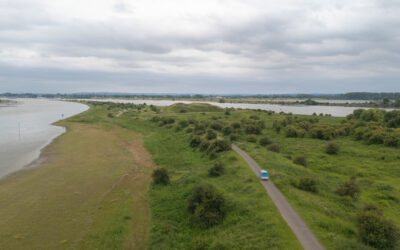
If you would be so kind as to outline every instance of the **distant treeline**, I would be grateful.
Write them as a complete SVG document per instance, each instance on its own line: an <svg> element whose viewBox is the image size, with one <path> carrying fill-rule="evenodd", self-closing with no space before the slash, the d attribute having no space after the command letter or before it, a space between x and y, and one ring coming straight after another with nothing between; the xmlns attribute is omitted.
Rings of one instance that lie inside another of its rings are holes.
<svg viewBox="0 0 400 250"><path fill-rule="evenodd" d="M120 93L98 92L93 93L81 93L59 94L61 93L53 94L29 93L6 93L0 94L1 97L22 98L89 98L141 98L173 99L198 99L221 98L296 98L300 99L317 98L330 99L353 100L381 100L385 99L392 100L400 99L400 92L391 92L393 93L386 92L382 93L368 92L353 92L341 94L274 94L242 95L220 95L214 94L210 95L196 94L165 94L139 93Z"/></svg>

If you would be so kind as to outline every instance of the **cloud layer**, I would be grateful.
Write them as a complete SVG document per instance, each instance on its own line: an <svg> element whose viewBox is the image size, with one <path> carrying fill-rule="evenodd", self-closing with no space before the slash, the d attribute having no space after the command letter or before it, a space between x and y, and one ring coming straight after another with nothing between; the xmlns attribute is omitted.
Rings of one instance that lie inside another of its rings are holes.
<svg viewBox="0 0 400 250"><path fill-rule="evenodd" d="M331 1L301 0L261 1L214 0L196 1L179 0L161 1L123 1L107 0L87 1L67 0L51 1L6 0L0 2L0 91L25 92L125 91L130 92L219 93L273 93L371 91L400 91L400 7L399 1L360 0L350 1L335 0Z"/></svg>

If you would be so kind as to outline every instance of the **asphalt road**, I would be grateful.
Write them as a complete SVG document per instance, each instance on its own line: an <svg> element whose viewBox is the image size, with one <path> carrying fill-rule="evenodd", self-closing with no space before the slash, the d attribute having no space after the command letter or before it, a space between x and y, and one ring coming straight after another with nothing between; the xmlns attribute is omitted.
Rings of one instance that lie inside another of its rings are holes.
<svg viewBox="0 0 400 250"><path fill-rule="evenodd" d="M260 181L264 187L266 191L273 201L284 219L295 234L298 239L302 245L306 250L322 250L324 249L315 236L312 232L300 217L288 202L279 190L273 183L271 180L264 181L260 179ZM232 143L232 149L235 151L245 160L256 175L259 176L260 170L261 169L257 163L246 153L238 147Z"/></svg>

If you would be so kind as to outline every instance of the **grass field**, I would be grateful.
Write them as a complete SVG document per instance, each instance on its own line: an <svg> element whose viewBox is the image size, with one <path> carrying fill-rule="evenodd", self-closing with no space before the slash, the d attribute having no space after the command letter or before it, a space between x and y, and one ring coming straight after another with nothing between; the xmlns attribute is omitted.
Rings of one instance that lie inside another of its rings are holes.
<svg viewBox="0 0 400 250"><path fill-rule="evenodd" d="M68 127L68 132L58 138L49 146L42 153L40 166L18 172L0 181L0 249L9 249L143 249L146 245L149 230L150 216L147 193L153 163L150 156L142 146L141 136L130 131L117 127L109 128L99 125L90 125L79 123L63 122L59 124Z"/></svg>

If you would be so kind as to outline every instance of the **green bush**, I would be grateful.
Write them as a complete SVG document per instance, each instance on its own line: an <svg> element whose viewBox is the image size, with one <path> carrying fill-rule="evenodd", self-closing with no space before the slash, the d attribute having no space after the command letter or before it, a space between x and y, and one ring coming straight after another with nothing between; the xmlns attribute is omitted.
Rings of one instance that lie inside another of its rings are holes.
<svg viewBox="0 0 400 250"><path fill-rule="evenodd" d="M232 134L231 133L230 138L231 141L235 141L239 138L238 134Z"/></svg>
<svg viewBox="0 0 400 250"><path fill-rule="evenodd" d="M241 126L240 123L235 122L235 123L232 124L232 127L235 129L240 129Z"/></svg>
<svg viewBox="0 0 400 250"><path fill-rule="evenodd" d="M206 136L207 139L210 140L214 139L218 136L217 135L214 131L210 130L208 130Z"/></svg>
<svg viewBox="0 0 400 250"><path fill-rule="evenodd" d="M226 126L222 129L223 135L227 136L225 135L230 135L233 131L232 127L228 126Z"/></svg>
<svg viewBox="0 0 400 250"><path fill-rule="evenodd" d="M247 137L247 141L250 142L254 143L258 140L257 139L255 136L251 135Z"/></svg>
<svg viewBox="0 0 400 250"><path fill-rule="evenodd" d="M340 148L339 145L333 142L329 142L326 147L326 153L329 154L336 154L338 153Z"/></svg>
<svg viewBox="0 0 400 250"><path fill-rule="evenodd" d="M214 165L214 166L210 168L208 174L209 172L209 176L217 177L223 174L224 172L224 168L222 164L223 163L217 163L215 164Z"/></svg>
<svg viewBox="0 0 400 250"><path fill-rule="evenodd" d="M358 214L356 219L359 232L359 236L362 242L368 245L378 249L393 249L396 245L399 235L399 231L392 221L386 219L382 214L382 212L373 206L367 206L360 212Z"/></svg>
<svg viewBox="0 0 400 250"><path fill-rule="evenodd" d="M280 151L280 146L277 144L272 144L270 145L269 145L267 149L270 151L277 153L281 152Z"/></svg>
<svg viewBox="0 0 400 250"><path fill-rule="evenodd" d="M207 151L210 145L210 142L207 140L203 139L200 144L199 147L200 151Z"/></svg>
<svg viewBox="0 0 400 250"><path fill-rule="evenodd" d="M190 146L192 147L196 147L200 145L202 141L200 137L198 136L194 136L190 141Z"/></svg>
<svg viewBox="0 0 400 250"><path fill-rule="evenodd" d="M213 143L212 141L208 150L210 152L214 152L216 153L230 150L231 148L231 147L230 143L225 140L214 140Z"/></svg>
<svg viewBox="0 0 400 250"><path fill-rule="evenodd" d="M314 177L308 176L305 176L301 177L295 186L300 189L306 191L315 193L319 191L318 190L317 186L318 182Z"/></svg>
<svg viewBox="0 0 400 250"><path fill-rule="evenodd" d="M222 223L225 215L225 199L222 194L217 191L212 185L208 184L203 184L194 188L191 194L187 200L187 208L189 212L192 216L192 218L195 223L205 227L211 227Z"/></svg>
<svg viewBox="0 0 400 250"><path fill-rule="evenodd" d="M220 131L221 131L223 127L221 123L217 122L212 122L214 123L211 123L210 127L215 130Z"/></svg>
<svg viewBox="0 0 400 250"><path fill-rule="evenodd" d="M260 137L259 143L261 146L265 146L270 144L273 142L267 137L262 137L261 139Z"/></svg>
<svg viewBox="0 0 400 250"><path fill-rule="evenodd" d="M166 185L170 183L170 181L168 173L166 169L164 168L157 168L159 169L155 169L152 174L153 182L156 184L162 184Z"/></svg>
<svg viewBox="0 0 400 250"><path fill-rule="evenodd" d="M285 133L286 137L290 137L294 138L299 137L303 137L305 133L303 129L300 129L293 126L287 126L286 131Z"/></svg>
<svg viewBox="0 0 400 250"><path fill-rule="evenodd" d="M293 160L294 165L295 164L300 165L305 167L307 166L307 162L305 157L301 156L297 157Z"/></svg>
<svg viewBox="0 0 400 250"><path fill-rule="evenodd" d="M357 199L358 198L360 193L361 193L361 189L355 178L351 178L349 181L345 182L338 187L336 191L337 194L341 196L349 196L353 198L353 199Z"/></svg>

